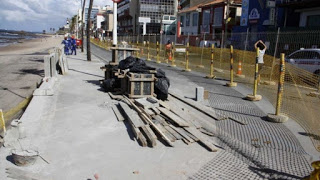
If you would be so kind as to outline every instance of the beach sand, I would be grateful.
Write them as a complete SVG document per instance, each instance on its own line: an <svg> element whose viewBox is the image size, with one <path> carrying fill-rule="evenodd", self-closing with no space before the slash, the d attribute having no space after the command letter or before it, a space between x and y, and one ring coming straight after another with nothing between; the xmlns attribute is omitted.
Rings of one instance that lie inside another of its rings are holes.
<svg viewBox="0 0 320 180"><path fill-rule="evenodd" d="M54 47L60 47L64 36L46 36L45 38L41 38L29 40L23 40L22 43L13 44L5 47L0 47L0 107L5 113L17 106L21 102L23 102L26 98L31 96L33 92L36 88L36 83L39 83L44 76L44 67L43 60L45 55L48 55L48 51ZM15 116L9 119L15 118L19 115L17 113Z"/></svg>

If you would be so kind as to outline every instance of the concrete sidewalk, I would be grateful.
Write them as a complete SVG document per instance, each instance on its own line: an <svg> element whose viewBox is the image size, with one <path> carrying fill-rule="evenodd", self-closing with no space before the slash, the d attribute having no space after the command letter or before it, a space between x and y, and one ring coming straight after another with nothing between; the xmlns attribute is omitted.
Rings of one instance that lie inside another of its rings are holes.
<svg viewBox="0 0 320 180"><path fill-rule="evenodd" d="M50 164L48 164L39 158L35 164L27 167L17 167L31 176L36 174L39 179L61 179L76 180L93 178L94 173L98 173L101 179L186 179L197 171L219 153L211 153L196 143L188 146L181 142L176 142L174 148L166 146L158 140L156 148L141 147L133 138L132 132L126 123L118 122L110 106L114 103L100 87L99 80L103 78L103 73L99 68L104 65L94 56L91 62L86 61L86 54L80 53L76 56L68 56L69 72L65 76L60 76L55 88L54 96L35 96L21 119L22 126L25 131L26 137L20 140L23 149L37 149L40 153ZM6 137L6 148L0 148L0 179L6 179L5 168L15 167L10 156L11 149L21 149L17 140L19 133L17 128L11 128Z"/></svg>

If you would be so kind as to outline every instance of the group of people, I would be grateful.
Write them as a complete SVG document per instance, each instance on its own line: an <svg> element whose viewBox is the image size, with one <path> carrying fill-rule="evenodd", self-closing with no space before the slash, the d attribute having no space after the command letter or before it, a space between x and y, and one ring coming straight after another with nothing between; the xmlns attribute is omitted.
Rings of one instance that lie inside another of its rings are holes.
<svg viewBox="0 0 320 180"><path fill-rule="evenodd" d="M73 52L75 56L76 55L76 51L77 47L76 40L74 37L75 36L66 36L62 42L61 44L64 44L64 51L65 55L73 55Z"/></svg>

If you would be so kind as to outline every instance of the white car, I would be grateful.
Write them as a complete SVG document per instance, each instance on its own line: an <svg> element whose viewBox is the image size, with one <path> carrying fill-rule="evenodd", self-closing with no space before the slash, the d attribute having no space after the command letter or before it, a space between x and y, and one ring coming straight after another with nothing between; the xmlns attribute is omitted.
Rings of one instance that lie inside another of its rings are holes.
<svg viewBox="0 0 320 180"><path fill-rule="evenodd" d="M319 75L320 75L320 49L301 49L294 52L286 57L285 61L294 65L298 67L313 73Z"/></svg>

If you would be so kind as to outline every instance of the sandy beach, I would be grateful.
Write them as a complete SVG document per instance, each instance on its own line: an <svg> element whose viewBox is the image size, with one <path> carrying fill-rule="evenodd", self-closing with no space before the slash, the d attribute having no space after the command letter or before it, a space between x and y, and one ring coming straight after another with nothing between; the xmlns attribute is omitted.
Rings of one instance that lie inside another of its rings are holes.
<svg viewBox="0 0 320 180"><path fill-rule="evenodd" d="M21 41L21 43L13 44L4 47L0 47L0 109L2 109L6 116L6 113L16 107L19 103L23 102L27 98L31 96L35 88L37 83L39 83L44 76L43 59L48 53L51 48L61 46L62 36L53 36L47 35L47 37ZM18 114L14 115L18 117Z"/></svg>

